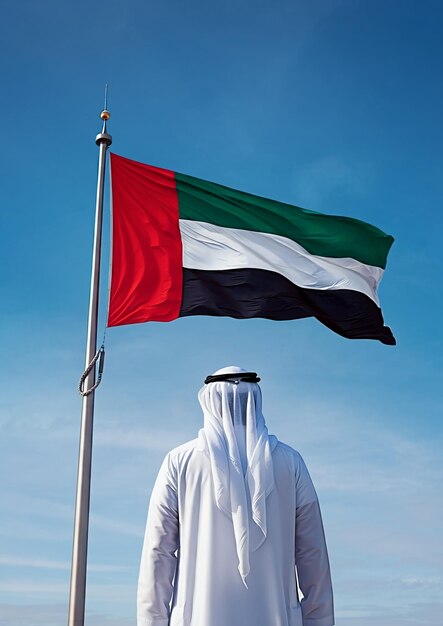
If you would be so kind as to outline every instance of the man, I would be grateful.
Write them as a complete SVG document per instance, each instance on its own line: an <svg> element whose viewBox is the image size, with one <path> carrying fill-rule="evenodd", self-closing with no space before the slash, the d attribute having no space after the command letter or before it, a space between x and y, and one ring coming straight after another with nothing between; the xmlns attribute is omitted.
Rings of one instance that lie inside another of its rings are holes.
<svg viewBox="0 0 443 626"><path fill-rule="evenodd" d="M137 603L137 626L334 626L332 590L328 558L318 500L310 477L300 454L268 433L261 407L261 392L256 374L231 366L208 376L198 396L204 415L204 425L197 438L171 451L164 460L151 496L140 570ZM298 598L296 572L299 586L304 596L300 603Z"/></svg>

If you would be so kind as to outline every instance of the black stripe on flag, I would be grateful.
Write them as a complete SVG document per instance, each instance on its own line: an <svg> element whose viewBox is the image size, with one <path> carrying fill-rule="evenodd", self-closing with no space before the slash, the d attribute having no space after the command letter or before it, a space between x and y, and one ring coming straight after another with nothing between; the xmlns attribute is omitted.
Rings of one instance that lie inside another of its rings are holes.
<svg viewBox="0 0 443 626"><path fill-rule="evenodd" d="M279 274L271 271L255 269L243 269L212 271L183 268L183 294L180 316L200 315L225 316L236 318L264 318L274 320L287 320L304 318L313 316L333 331L347 338L356 339L375 339L389 345L395 345L395 340L390 329L384 325L381 309L366 295L354 290L320 290L300 288Z"/></svg>

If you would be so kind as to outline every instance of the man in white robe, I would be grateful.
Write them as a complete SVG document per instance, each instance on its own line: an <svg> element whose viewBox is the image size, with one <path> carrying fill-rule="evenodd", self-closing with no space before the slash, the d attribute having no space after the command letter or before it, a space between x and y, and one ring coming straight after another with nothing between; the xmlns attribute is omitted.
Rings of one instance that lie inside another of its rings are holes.
<svg viewBox="0 0 443 626"><path fill-rule="evenodd" d="M197 438L171 451L164 460L151 495L140 569L137 599L137 626L334 626L332 589L328 557L317 494L300 453L268 434L261 408L261 393L256 375L234 366L217 371L198 394L204 414L204 425ZM296 578L304 598L299 601Z"/></svg>

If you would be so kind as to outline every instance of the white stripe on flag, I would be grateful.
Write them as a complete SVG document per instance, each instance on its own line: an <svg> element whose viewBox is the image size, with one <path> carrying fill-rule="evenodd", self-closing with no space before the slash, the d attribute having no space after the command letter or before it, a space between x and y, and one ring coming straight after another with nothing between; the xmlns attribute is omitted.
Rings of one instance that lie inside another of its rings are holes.
<svg viewBox="0 0 443 626"><path fill-rule="evenodd" d="M362 263L351 258L337 258L312 255L301 246L289 238L272 234L218 226L210 223L181 219L179 222L183 246L183 266L190 269L211 270L227 270L244 268L259 269L277 272L299 287L322 290L333 290L348 289L364 293L379 306L377 287L383 275L383 269Z"/></svg>

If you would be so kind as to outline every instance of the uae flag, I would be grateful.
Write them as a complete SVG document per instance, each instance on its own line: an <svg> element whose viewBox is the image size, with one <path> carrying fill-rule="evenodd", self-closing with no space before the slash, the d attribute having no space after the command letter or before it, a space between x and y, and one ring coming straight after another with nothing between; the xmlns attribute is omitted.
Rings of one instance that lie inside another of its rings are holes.
<svg viewBox="0 0 443 626"><path fill-rule="evenodd" d="M108 326L154 321L170 321L188 315L228 316L235 318L263 318L281 320L315 317L330 329L347 338L376 339L386 344L396 344L391 331L384 323L377 293L393 238L375 227L356 219L323 214L260 197L168 170L143 164L111 153L112 207L112 266Z"/></svg>

